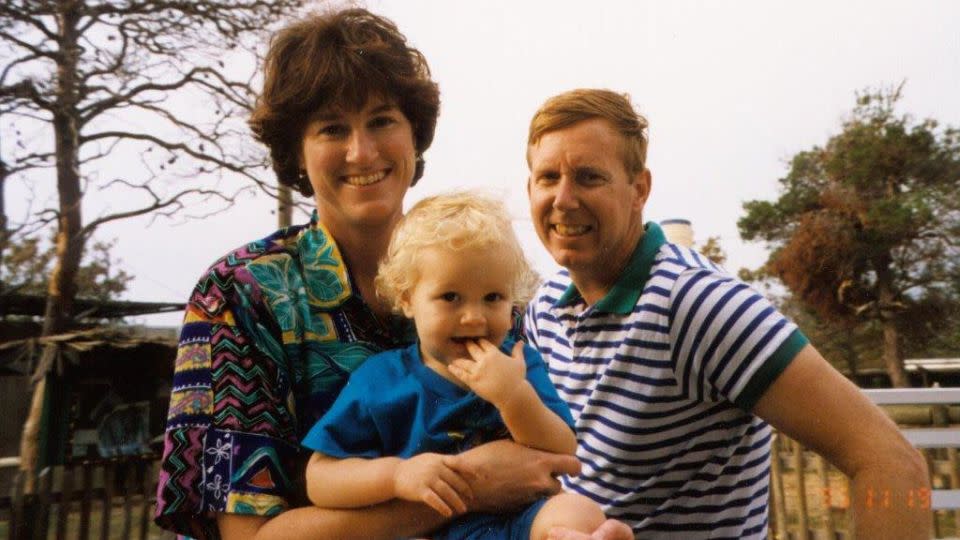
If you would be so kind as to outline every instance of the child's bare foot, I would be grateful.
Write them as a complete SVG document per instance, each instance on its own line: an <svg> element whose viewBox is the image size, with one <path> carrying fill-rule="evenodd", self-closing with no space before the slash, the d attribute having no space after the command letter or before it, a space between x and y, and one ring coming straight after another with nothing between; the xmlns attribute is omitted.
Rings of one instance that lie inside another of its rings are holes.
<svg viewBox="0 0 960 540"><path fill-rule="evenodd" d="M598 528L591 534L582 533L561 527L555 527L550 530L548 534L548 540L633 540L634 536L631 528L624 523L613 519L608 519Z"/></svg>

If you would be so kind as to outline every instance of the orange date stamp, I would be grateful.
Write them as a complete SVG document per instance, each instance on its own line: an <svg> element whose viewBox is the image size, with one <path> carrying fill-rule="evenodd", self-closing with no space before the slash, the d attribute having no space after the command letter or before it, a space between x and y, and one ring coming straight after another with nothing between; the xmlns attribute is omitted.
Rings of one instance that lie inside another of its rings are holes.
<svg viewBox="0 0 960 540"><path fill-rule="evenodd" d="M865 495L865 505L868 510L878 509L883 510L895 508L926 509L931 509L931 490L927 488L910 489L905 492L895 493L888 489L880 489L868 488ZM846 490L842 490L838 493L833 492L830 487L823 487L822 492L822 499L827 507L831 507L835 502L838 507L849 508L850 504L849 494Z"/></svg>

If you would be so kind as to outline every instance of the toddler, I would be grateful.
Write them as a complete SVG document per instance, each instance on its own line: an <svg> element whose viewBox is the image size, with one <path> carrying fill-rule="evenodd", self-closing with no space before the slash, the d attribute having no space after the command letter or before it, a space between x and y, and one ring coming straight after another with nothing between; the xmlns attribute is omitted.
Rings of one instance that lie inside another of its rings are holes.
<svg viewBox="0 0 960 540"><path fill-rule="evenodd" d="M307 468L307 492L314 505L331 508L359 508L396 498L423 502L445 516L457 516L433 538L543 539L554 525L591 533L605 520L601 509L587 497L566 493L540 500L513 514L465 514L471 493L467 481L445 464L444 457L492 440L509 437L520 444L550 452L574 454L577 444L570 411L553 388L540 355L532 348L509 337L514 324L515 307L524 305L536 287L537 277L527 263L502 204L477 194L459 193L428 198L415 205L396 228L376 281L378 293L415 323L418 344L372 356L357 369L329 411L310 431L302 444L315 451Z"/></svg>

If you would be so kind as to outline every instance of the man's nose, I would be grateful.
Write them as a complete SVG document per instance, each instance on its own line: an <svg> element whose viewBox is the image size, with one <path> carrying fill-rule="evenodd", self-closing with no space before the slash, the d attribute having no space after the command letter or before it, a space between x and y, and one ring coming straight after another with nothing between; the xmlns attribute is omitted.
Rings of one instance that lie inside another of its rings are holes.
<svg viewBox="0 0 960 540"><path fill-rule="evenodd" d="M579 205L579 201L577 195L575 183L571 181L568 177L563 177L556 185L554 194L553 207L559 210L569 210L576 209Z"/></svg>

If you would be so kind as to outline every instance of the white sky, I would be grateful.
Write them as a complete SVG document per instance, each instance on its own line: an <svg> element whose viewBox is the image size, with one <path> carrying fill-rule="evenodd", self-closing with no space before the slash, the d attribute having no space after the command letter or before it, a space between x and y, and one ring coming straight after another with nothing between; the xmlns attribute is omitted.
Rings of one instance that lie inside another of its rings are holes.
<svg viewBox="0 0 960 540"><path fill-rule="evenodd" d="M528 119L546 97L577 87L604 87L628 93L652 126L648 161L655 181L644 219L684 218L693 221L696 243L717 235L729 256L727 268L756 267L766 259L763 246L741 242L735 226L745 200L776 197L777 180L786 173L786 160L797 152L825 142L853 106L855 90L907 81L900 110L960 127L960 1L749 1L575 2L369 0L366 7L392 18L412 43L424 53L441 88L442 106L435 142L427 154L427 175L408 195L407 206L424 196L454 188L485 188L507 199L530 257L544 274L554 265L539 245L527 215L525 142ZM262 196L243 200L226 213L206 221L173 227L161 219L147 229L146 220L120 222L103 228L96 238L118 240L116 251L124 269L136 276L126 298L153 301L184 301L201 271L225 251L274 231L273 201ZM179 324L179 314L140 319L151 324ZM18 216L15 192L8 191L8 214Z"/></svg>

